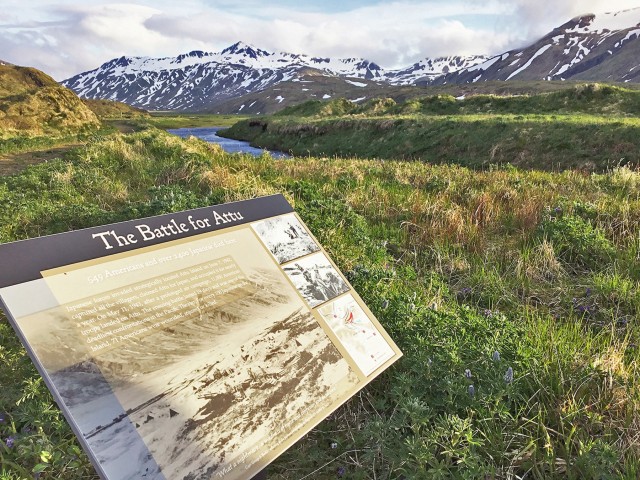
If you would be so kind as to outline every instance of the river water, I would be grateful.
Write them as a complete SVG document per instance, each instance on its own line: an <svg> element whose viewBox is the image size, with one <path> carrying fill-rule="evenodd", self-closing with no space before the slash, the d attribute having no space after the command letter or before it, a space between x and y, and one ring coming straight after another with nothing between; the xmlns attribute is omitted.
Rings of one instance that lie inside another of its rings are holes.
<svg viewBox="0 0 640 480"><path fill-rule="evenodd" d="M282 152L266 150L253 147L248 142L225 138L217 135L218 131L225 127L199 127L197 128L190 128L168 129L169 133L185 138L190 136L194 136L211 143L218 143L226 152L233 153L247 153L258 157L266 151L275 158L290 158L290 156Z"/></svg>

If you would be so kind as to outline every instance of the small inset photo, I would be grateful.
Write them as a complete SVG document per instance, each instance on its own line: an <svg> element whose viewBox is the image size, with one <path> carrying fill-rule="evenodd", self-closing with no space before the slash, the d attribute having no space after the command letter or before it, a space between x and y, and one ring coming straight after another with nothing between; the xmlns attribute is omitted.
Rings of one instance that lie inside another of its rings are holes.
<svg viewBox="0 0 640 480"><path fill-rule="evenodd" d="M318 253L283 266L283 268L295 286L307 302L312 308L334 298L339 295L348 291L349 287L336 270L331 264L328 258L322 253Z"/></svg>
<svg viewBox="0 0 640 480"><path fill-rule="evenodd" d="M348 294L321 307L318 311L352 358L365 375L369 375L395 355L394 351L352 295Z"/></svg>
<svg viewBox="0 0 640 480"><path fill-rule="evenodd" d="M293 213L269 219L250 225L280 264L282 264L294 259L316 252L320 250L319 246L315 243L309 234Z"/></svg>

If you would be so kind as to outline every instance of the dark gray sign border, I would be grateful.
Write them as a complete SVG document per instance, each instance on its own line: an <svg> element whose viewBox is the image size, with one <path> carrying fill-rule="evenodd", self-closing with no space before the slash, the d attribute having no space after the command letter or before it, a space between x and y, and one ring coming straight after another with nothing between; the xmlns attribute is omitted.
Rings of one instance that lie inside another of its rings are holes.
<svg viewBox="0 0 640 480"><path fill-rule="evenodd" d="M8 243L0 245L0 288L22 283L42 278L41 272L46 270L129 251L178 239L185 238L238 225L244 224L287 213L292 213L294 209L281 194L268 196L161 215L83 229ZM214 209L219 216L228 211L233 213L240 212L243 220L216 224L195 230L190 228L189 231L172 234L169 238L163 237L122 246L115 244L113 249L106 250L101 238L93 238L92 235L111 230L117 230L118 234L123 236L140 234L135 227L143 222L152 229L159 228L173 220L179 224L184 223L188 225L188 217L201 218L212 218Z"/></svg>

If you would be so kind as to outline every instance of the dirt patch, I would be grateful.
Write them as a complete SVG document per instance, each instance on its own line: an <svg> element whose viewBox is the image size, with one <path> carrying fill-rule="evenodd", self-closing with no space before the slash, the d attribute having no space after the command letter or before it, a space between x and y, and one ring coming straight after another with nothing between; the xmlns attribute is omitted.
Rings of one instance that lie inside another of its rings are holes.
<svg viewBox="0 0 640 480"><path fill-rule="evenodd" d="M134 133L139 131L143 129L139 122L127 120L106 119L102 121L114 128L119 132L125 134Z"/></svg>
<svg viewBox="0 0 640 480"><path fill-rule="evenodd" d="M10 154L0 156L0 175L8 175L17 173L23 170L30 165L46 162L58 158L62 158L68 151L81 145L82 144L71 144L67 145L49 148L41 150Z"/></svg>

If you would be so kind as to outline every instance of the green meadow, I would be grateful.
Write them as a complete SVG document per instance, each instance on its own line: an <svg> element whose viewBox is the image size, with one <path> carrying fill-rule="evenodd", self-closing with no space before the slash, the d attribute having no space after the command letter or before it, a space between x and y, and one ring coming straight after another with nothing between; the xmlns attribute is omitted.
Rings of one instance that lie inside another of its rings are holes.
<svg viewBox="0 0 640 480"><path fill-rule="evenodd" d="M142 120L136 133L103 132L85 139L63 156L0 179L0 243L14 240L283 192L405 354L403 358L268 467L269 480L334 479L632 479L640 477L640 324L640 172L632 165L638 154L637 93L611 87L584 87L555 97L464 100L435 96L398 105L384 100L361 106L341 102L306 104L274 117L248 119L232 128L230 135L256 134L253 142L303 153L287 160L224 153L219 147L194 139L181 140L151 125L165 126L170 119ZM94 471L7 320L0 319L0 479L98 479ZM406 155L396 155L407 142ZM588 98L580 107L579 94Z"/></svg>

